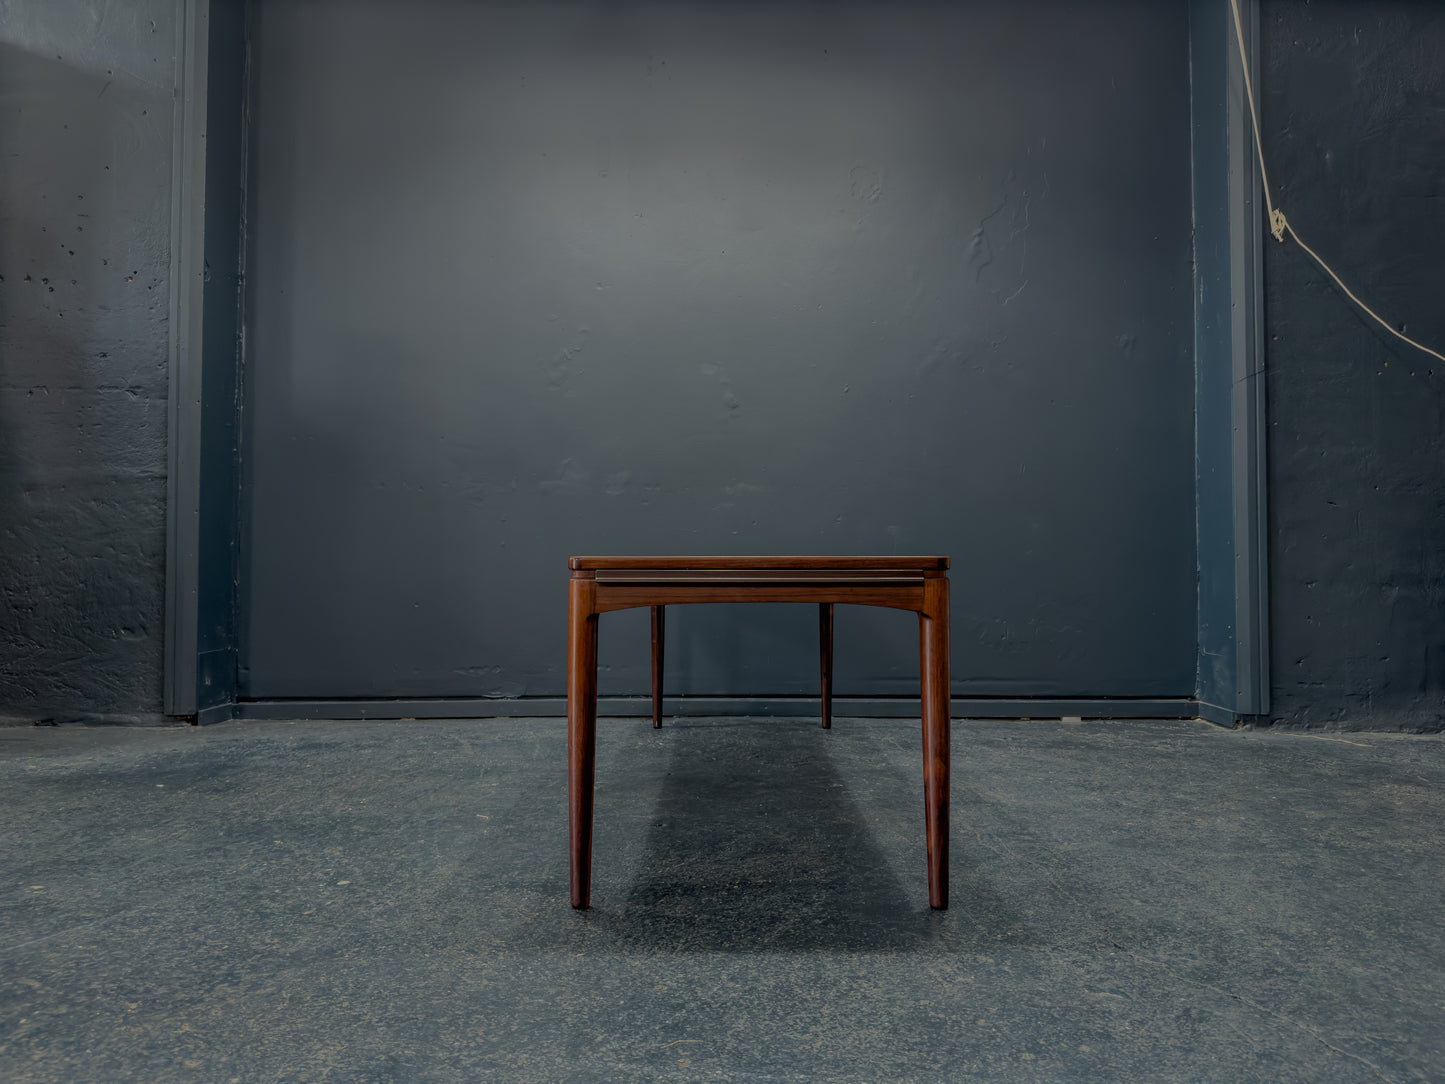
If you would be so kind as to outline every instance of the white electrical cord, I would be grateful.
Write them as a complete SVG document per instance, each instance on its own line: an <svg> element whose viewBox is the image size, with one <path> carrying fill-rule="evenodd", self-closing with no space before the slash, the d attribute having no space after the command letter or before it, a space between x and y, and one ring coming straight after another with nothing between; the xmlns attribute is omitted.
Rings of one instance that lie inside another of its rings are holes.
<svg viewBox="0 0 1445 1084"><path fill-rule="evenodd" d="M1230 0L1253 131L1270 230L1277 241L1284 243L1286 232L1327 273L1351 301L1393 336L1423 352L1445 362L1445 356L1395 329L1352 291L1317 253L1301 239L1281 210L1274 207L1266 172L1260 132L1260 128L1250 76L1250 67L1245 50L1238 0Z"/></svg>

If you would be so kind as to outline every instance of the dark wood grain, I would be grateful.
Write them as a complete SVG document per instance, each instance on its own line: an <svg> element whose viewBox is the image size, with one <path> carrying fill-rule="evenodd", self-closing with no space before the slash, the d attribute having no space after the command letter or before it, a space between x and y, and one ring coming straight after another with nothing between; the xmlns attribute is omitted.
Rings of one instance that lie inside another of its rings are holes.
<svg viewBox="0 0 1445 1084"><path fill-rule="evenodd" d="M833 627L834 603L819 603L821 691L821 725L823 729L831 729L832 678L833 672Z"/></svg>
<svg viewBox="0 0 1445 1084"><path fill-rule="evenodd" d="M588 579L574 579L570 582L569 603L568 697L568 751L569 825L571 872L571 905L583 910L589 906L594 787L597 687L596 679L597 635L598 618L595 609L595 583Z"/></svg>
<svg viewBox="0 0 1445 1084"><path fill-rule="evenodd" d="M697 603L804 602L819 605L822 727L831 729L834 606L840 603L903 609L919 613L925 832L930 907L947 907L950 741L948 557L703 557L575 557L570 560L568 675L568 763L572 907L589 906L596 732L598 616L604 612L644 606L652 608L653 726L661 726L666 606Z"/></svg>
<svg viewBox="0 0 1445 1084"><path fill-rule="evenodd" d="M919 612L925 816L929 902L933 909L946 909L948 902L948 852L950 765L949 591L947 580L930 580L925 590L924 608Z"/></svg>
<svg viewBox="0 0 1445 1084"><path fill-rule="evenodd" d="M850 569L828 570L725 570L709 569L687 570L626 570L599 569L592 572L597 582L611 584L746 584L823 583L876 584L921 583L926 573L916 570L868 570Z"/></svg>
<svg viewBox="0 0 1445 1084"><path fill-rule="evenodd" d="M707 555L703 556L575 556L569 559L569 568L576 570L624 569L687 570L706 569L729 570L789 569L835 570L840 569L893 570L947 570L950 558L937 556L762 556L748 557Z"/></svg>
<svg viewBox="0 0 1445 1084"><path fill-rule="evenodd" d="M654 728L660 728L662 724L663 682L665 635L665 606L654 604L651 608L651 655L653 724Z"/></svg>
<svg viewBox="0 0 1445 1084"><path fill-rule="evenodd" d="M926 579L910 584L888 585L814 582L803 584L691 584L671 585L641 584L605 584L596 580L596 606L599 613L657 604L663 598L667 605L717 603L820 603L829 602L876 606L918 611L922 606Z"/></svg>

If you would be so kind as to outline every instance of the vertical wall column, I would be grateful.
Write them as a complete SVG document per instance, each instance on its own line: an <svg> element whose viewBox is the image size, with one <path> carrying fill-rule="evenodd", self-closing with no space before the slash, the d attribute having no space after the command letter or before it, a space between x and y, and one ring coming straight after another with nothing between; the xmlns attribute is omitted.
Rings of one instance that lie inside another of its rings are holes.
<svg viewBox="0 0 1445 1084"><path fill-rule="evenodd" d="M246 11L245 0L181 0L173 183L168 526L165 713L206 719L229 717L236 693L237 651L236 567L239 442L240 288L244 191Z"/></svg>
<svg viewBox="0 0 1445 1084"><path fill-rule="evenodd" d="M165 670L164 712L175 715L194 715L197 709L196 679L199 509L200 495L201 387L199 355L204 259L205 108L208 13L208 0L179 0L172 187L171 260L169 315L168 493L167 504Z"/></svg>
<svg viewBox="0 0 1445 1084"><path fill-rule="evenodd" d="M1196 497L1199 591L1197 696L1202 716L1223 724L1268 711L1267 545L1265 531L1265 401L1262 290L1263 217L1261 187L1231 0L1195 0L1191 5L1191 48L1195 229ZM1258 22L1258 0L1239 0L1245 47L1253 71Z"/></svg>

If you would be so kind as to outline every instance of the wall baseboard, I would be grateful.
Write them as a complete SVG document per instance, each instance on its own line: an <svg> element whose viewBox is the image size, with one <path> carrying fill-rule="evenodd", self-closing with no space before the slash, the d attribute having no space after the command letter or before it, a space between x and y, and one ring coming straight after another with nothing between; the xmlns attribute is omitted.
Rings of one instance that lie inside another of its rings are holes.
<svg viewBox="0 0 1445 1084"><path fill-rule="evenodd" d="M560 696L510 699L454 698L387 699L288 699L240 701L224 717L250 720L539 718L566 716L566 700ZM1202 717L1200 703L1190 698L953 698L952 718L1053 719L1187 719ZM665 714L682 717L751 715L789 717L817 716L820 705L816 697L683 697L665 697ZM920 704L916 698L834 698L835 718L917 718ZM649 717L652 703L645 697L604 697L599 700L599 717ZM201 723L224 721L219 715L207 712Z"/></svg>
<svg viewBox="0 0 1445 1084"><path fill-rule="evenodd" d="M228 722L241 717L237 710L237 704L230 702L226 702L209 706L198 710L195 719L195 723L202 726L217 723Z"/></svg>
<svg viewBox="0 0 1445 1084"><path fill-rule="evenodd" d="M70 726L93 727L107 726L128 727L183 727L191 724L192 719L186 716L169 715L158 712L96 712L38 711L26 714L0 714L0 727L51 727ZM213 718L205 721L212 722L226 721L220 718Z"/></svg>
<svg viewBox="0 0 1445 1084"><path fill-rule="evenodd" d="M1239 716L1235 711L1202 701L1197 701L1198 715L1200 719L1226 727L1233 727L1239 722Z"/></svg>

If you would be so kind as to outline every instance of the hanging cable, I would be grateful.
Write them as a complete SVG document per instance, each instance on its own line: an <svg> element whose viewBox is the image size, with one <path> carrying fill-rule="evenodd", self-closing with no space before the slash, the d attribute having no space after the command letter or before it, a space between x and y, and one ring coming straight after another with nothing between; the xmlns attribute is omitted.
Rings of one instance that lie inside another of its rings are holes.
<svg viewBox="0 0 1445 1084"><path fill-rule="evenodd" d="M1254 139L1270 231L1277 241L1284 243L1286 232L1311 257L1355 304L1389 333L1409 345L1444 362L1445 355L1413 339L1394 328L1351 290L1331 267L1307 244L1303 241L1288 221L1283 211L1274 206L1267 176L1261 137L1260 126L1250 74L1250 66L1246 53L1238 0L1230 0Z"/></svg>

